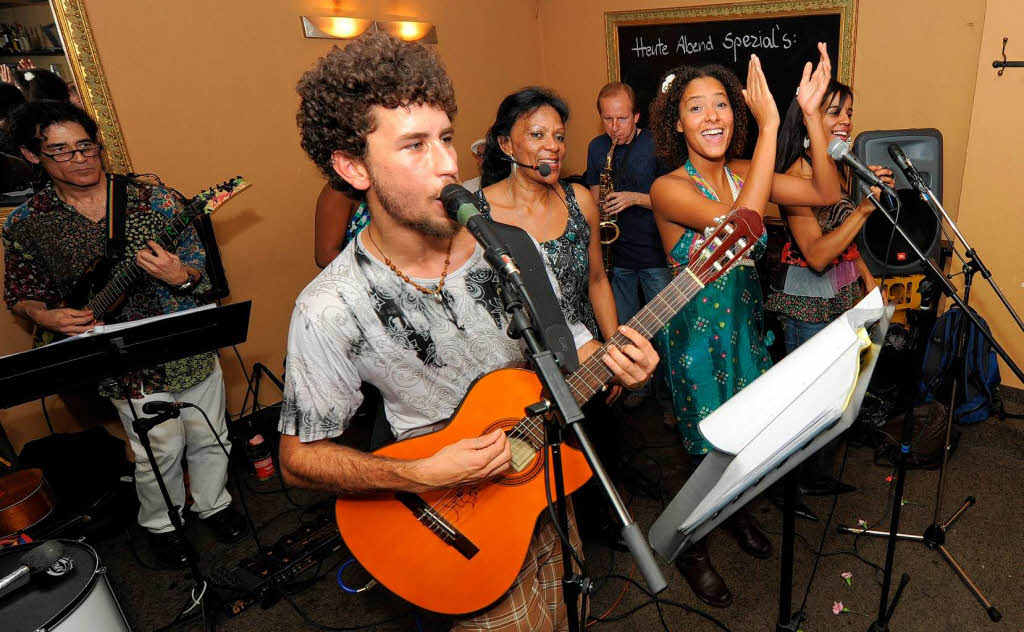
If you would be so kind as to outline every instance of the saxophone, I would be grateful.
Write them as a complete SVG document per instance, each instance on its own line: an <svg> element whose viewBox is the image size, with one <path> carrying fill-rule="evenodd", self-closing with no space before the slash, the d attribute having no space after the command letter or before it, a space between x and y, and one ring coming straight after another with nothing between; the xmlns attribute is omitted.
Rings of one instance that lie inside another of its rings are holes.
<svg viewBox="0 0 1024 632"><path fill-rule="evenodd" d="M599 232L605 271L610 271L612 266L611 244L619 238L620 230L617 224L617 215L606 213L604 209L607 198L614 190L613 158L616 142L612 139L611 147L607 155L604 167L599 175L599 188L598 205L600 216Z"/></svg>

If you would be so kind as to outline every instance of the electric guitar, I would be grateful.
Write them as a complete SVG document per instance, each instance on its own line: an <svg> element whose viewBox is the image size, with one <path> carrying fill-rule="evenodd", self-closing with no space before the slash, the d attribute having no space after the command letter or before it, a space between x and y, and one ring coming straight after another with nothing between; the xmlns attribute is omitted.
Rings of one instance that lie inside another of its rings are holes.
<svg viewBox="0 0 1024 632"><path fill-rule="evenodd" d="M137 265L134 256L120 262L115 262L105 256L101 256L92 261L81 278L74 284L65 305L78 309L90 309L97 321L103 321L109 312L119 306L128 291L144 273ZM172 249L180 236L196 218L203 214L211 214L229 200L252 185L242 177L238 176L203 191L190 200L187 206L150 237L165 249ZM42 330L39 344L47 344L67 337L57 332Z"/></svg>
<svg viewBox="0 0 1024 632"><path fill-rule="evenodd" d="M505 475L471 486L415 494L402 492L364 497L340 497L336 503L336 518L343 540L361 565L389 590L419 607L444 614L461 614L479 610L496 601L511 586L523 563L539 512L547 505L543 470L544 430L541 416L524 417L524 408L541 400L541 384L534 372L522 369L501 369L482 376L472 386L444 430L387 445L374 453L385 457L412 460L431 456L443 447L464 438L480 436L502 427L511 443L511 471ZM756 243L764 228L760 217L754 210L736 209L723 220L672 282L627 324L650 339L705 285L719 278ZM610 344L621 346L631 342L618 332L605 346L591 354L566 380L577 402L585 403L613 377L601 359ZM562 449L564 487L568 495L588 480L592 473L582 452L566 444Z"/></svg>

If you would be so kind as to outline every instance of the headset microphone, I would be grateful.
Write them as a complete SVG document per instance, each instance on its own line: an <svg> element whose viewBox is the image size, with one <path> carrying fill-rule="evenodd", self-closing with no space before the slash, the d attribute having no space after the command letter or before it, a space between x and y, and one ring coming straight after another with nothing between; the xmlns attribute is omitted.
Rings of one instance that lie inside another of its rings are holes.
<svg viewBox="0 0 1024 632"><path fill-rule="evenodd" d="M551 174L551 169L550 165L546 163L542 163L538 165L530 165L518 161L509 155L502 152L501 154L502 158L509 162L524 168L533 169L537 171L542 177L546 177Z"/></svg>

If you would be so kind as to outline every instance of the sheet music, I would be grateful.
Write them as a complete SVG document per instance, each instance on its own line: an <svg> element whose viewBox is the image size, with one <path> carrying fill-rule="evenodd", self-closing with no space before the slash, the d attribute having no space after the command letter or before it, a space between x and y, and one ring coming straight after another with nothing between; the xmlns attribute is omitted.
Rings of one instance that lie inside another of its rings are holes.
<svg viewBox="0 0 1024 632"><path fill-rule="evenodd" d="M167 314L136 320L121 323L105 324L99 325L89 331L54 342L47 346L59 344L87 337L124 330L158 321L181 316L210 309L216 308L218 306L212 302L201 306Z"/></svg>
<svg viewBox="0 0 1024 632"><path fill-rule="evenodd" d="M872 345L864 327L881 317L884 309L880 294L877 288L859 303L777 364L699 423L701 431L717 450L735 456L711 491L678 528L683 533L693 530L734 499L778 464L838 420L848 405L859 376L863 350Z"/></svg>

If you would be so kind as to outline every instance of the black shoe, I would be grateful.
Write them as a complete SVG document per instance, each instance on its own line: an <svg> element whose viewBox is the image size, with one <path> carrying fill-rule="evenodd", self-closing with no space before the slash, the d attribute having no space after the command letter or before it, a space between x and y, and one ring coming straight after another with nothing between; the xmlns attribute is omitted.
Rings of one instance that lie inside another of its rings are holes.
<svg viewBox="0 0 1024 632"><path fill-rule="evenodd" d="M148 532L151 548L160 566L167 568L181 568L188 565L188 545L175 530L162 533Z"/></svg>
<svg viewBox="0 0 1024 632"><path fill-rule="evenodd" d="M794 507L794 515L799 518L805 519L811 521L818 521L819 519L817 515L804 503L797 501ZM780 498L772 498L773 502L780 511L784 511L784 501Z"/></svg>
<svg viewBox="0 0 1024 632"><path fill-rule="evenodd" d="M231 544L239 541L247 534L247 526L243 517L230 506L202 520L202 522L208 526L220 543Z"/></svg>
<svg viewBox="0 0 1024 632"><path fill-rule="evenodd" d="M733 598L726 584L713 565L704 540L701 540L686 551L678 556L675 562L677 568L686 580L688 584L698 598L709 605L722 608L727 607L732 604Z"/></svg>
<svg viewBox="0 0 1024 632"><path fill-rule="evenodd" d="M800 486L802 493L810 496L818 496L837 495L852 492L858 490L854 486L846 484L829 477L824 477L808 482L801 482Z"/></svg>
<svg viewBox="0 0 1024 632"><path fill-rule="evenodd" d="M760 559L767 559L771 557L773 551L773 547L771 542L760 529L755 519L742 507L722 523L723 528L734 537L742 550L754 557Z"/></svg>

